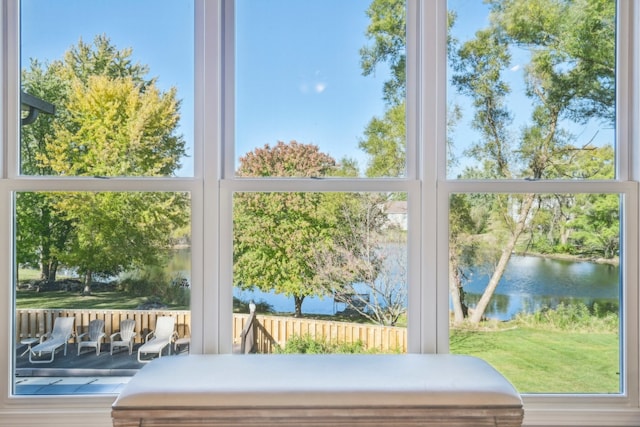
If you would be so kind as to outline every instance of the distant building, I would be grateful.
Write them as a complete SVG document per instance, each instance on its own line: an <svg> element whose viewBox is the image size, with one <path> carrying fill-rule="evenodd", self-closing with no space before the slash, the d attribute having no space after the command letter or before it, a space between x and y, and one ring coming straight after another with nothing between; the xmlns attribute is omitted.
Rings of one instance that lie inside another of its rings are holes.
<svg viewBox="0 0 640 427"><path fill-rule="evenodd" d="M405 231L407 230L407 201L392 201L386 204L385 211L388 217L389 227L397 227Z"/></svg>

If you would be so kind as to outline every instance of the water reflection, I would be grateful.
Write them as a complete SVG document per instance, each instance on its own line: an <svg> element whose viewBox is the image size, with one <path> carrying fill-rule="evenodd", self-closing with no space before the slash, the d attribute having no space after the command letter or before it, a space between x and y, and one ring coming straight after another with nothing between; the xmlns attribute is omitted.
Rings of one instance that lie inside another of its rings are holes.
<svg viewBox="0 0 640 427"><path fill-rule="evenodd" d="M596 303L602 312L619 312L620 277L619 266L582 261L559 260L532 256L513 256L485 313L487 317L508 321L520 312L533 312L545 307L554 307L561 303L568 304L583 303L591 308ZM464 286L466 303L471 307L475 306L489 280L492 270L486 266L477 266L467 270L466 274L469 280ZM292 298L270 292L234 290L234 296L243 300L263 301L273 306L276 312L292 312L294 307ZM333 314L340 309L330 297L321 298L309 297L303 302L303 313ZM185 249L177 251L168 269L173 273L181 274L190 281L190 250Z"/></svg>
<svg viewBox="0 0 640 427"><path fill-rule="evenodd" d="M485 313L489 317L505 320L512 319L518 312L533 312L545 307L556 307L559 303L569 304L582 303L590 307L596 303L601 311L618 311L620 282L619 266L582 261L559 260L530 256L512 256L507 268ZM464 272L470 280L464 285L466 303L471 307L475 306L489 280L492 270L486 266L476 266Z"/></svg>

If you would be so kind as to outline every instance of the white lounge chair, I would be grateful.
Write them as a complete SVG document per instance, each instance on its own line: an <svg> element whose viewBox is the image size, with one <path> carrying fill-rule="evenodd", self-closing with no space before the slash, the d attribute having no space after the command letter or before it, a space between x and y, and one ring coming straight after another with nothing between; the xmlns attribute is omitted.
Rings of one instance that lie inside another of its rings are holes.
<svg viewBox="0 0 640 427"><path fill-rule="evenodd" d="M96 355L100 355L100 349L102 341L105 336L104 327L104 320L99 319L95 319L89 322L88 332L82 333L77 336L78 345L78 349L77 354L80 355L81 349L85 347L94 347L96 350ZM82 340L86 338L86 342Z"/></svg>
<svg viewBox="0 0 640 427"><path fill-rule="evenodd" d="M156 329L147 335L145 339L145 344L139 347L138 352L138 362L145 363L151 361L151 359L141 359L141 355L150 353L157 354L161 358L163 349L168 346L168 354L171 355L171 344L176 336L176 332L174 330L175 322L175 318L168 316L162 316L157 318Z"/></svg>
<svg viewBox="0 0 640 427"><path fill-rule="evenodd" d="M74 317L59 317L54 320L53 330L43 335L40 339L40 343L30 349L29 356L29 361L32 363L51 363L54 359L55 352L59 347L64 346L64 355L66 356L68 340L73 336L73 327L75 319ZM33 360L32 356L37 355L38 357L42 356L42 353L50 353L50 359L40 360Z"/></svg>
<svg viewBox="0 0 640 427"><path fill-rule="evenodd" d="M113 334L110 337L111 344L110 345L110 354L113 355L114 348L121 347L127 347L129 350L129 354L132 354L134 339L136 335L135 328L136 322L132 319L124 319L120 324L120 331ZM119 336L120 340L115 340L116 336Z"/></svg>
<svg viewBox="0 0 640 427"><path fill-rule="evenodd" d="M178 333L174 342L174 350L175 354L179 354L182 350L186 349L188 352L190 345L190 330L189 325L184 324L180 324L176 326L178 330L184 330L184 335L180 338Z"/></svg>

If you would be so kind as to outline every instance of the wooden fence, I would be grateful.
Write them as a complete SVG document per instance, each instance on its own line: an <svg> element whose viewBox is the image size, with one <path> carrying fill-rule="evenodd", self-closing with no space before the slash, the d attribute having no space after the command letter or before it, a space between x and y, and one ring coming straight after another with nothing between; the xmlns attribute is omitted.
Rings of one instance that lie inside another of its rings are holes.
<svg viewBox="0 0 640 427"><path fill-rule="evenodd" d="M55 317L75 317L75 332L81 333L87 330L90 320L101 319L105 321L105 333L107 337L120 330L120 322L126 319L134 319L136 323L136 332L135 343L141 343L149 332L155 329L156 319L160 316L173 316L176 320L176 330L179 337L190 336L191 315L189 310L151 310L67 310L45 309L18 309L16 315L16 341L29 337L37 338L52 330Z"/></svg>
<svg viewBox="0 0 640 427"><path fill-rule="evenodd" d="M284 346L287 340L294 336L302 337L308 335L315 339L321 339L333 343L354 343L360 341L366 349L373 349L385 352L407 352L407 328L381 326L368 324L350 323L334 321L326 321L302 318L297 318L263 315L257 315L255 337L256 353L273 353L275 345ZM249 314L234 314L233 326L234 334L234 340L239 340L241 332L249 318Z"/></svg>
<svg viewBox="0 0 640 427"><path fill-rule="evenodd" d="M361 342L366 349L375 349L380 351L407 352L407 339L406 328L379 326L375 325L263 315L257 315L254 329L255 350L259 353L272 353L276 345L284 346L287 340L293 336L303 336L308 335L316 339L322 339L329 342L348 343ZM179 337L190 336L191 315L189 310L68 310L43 309L18 309L16 313L15 336L16 342L28 337L39 337L52 330L55 317L74 317L76 330L79 334L86 330L90 321L96 319L102 319L105 323L106 337L120 330L120 322L125 319L134 319L136 323L136 343L141 343L148 332L154 330L157 316L171 316L176 318L176 330ZM249 314L233 314L233 333L234 343L239 343L241 334L250 316Z"/></svg>

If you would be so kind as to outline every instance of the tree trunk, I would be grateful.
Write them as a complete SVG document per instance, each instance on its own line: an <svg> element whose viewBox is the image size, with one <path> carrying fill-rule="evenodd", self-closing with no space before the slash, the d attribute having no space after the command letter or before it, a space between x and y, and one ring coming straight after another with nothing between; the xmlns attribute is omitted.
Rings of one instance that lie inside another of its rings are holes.
<svg viewBox="0 0 640 427"><path fill-rule="evenodd" d="M480 322L496 288L506 268L519 237L524 229L535 198L535 194L528 194L524 196L517 223L511 237L504 247L500 258L492 276L479 301L470 317L470 322L476 324Z"/></svg>
<svg viewBox="0 0 640 427"><path fill-rule="evenodd" d="M449 284L454 315L454 325L460 325L464 320L464 311L462 305L461 288L460 277L458 269L457 257L455 254L455 247L454 249L450 243L449 256Z"/></svg>
<svg viewBox="0 0 640 427"><path fill-rule="evenodd" d="M92 275L92 274L91 270L88 270L85 274L85 279L84 288L82 293L83 297L85 295L91 295Z"/></svg>
<svg viewBox="0 0 640 427"><path fill-rule="evenodd" d="M50 282L49 277L50 279L50 274L49 263L48 261L41 258L40 263L40 279L44 281Z"/></svg>
<svg viewBox="0 0 640 427"><path fill-rule="evenodd" d="M295 308L294 317L299 318L299 317L303 317L301 309L302 304L305 297L303 296L299 296L295 295L294 298L295 304Z"/></svg>
<svg viewBox="0 0 640 427"><path fill-rule="evenodd" d="M51 259L50 222L50 211L46 206L42 206L39 220L43 230L47 230L39 236L40 246L40 270L41 280L45 280L49 283L53 283L50 276Z"/></svg>
<svg viewBox="0 0 640 427"><path fill-rule="evenodd" d="M56 280L57 272L57 270L59 263L57 259L53 258L50 263L49 270L48 281L53 284Z"/></svg>

